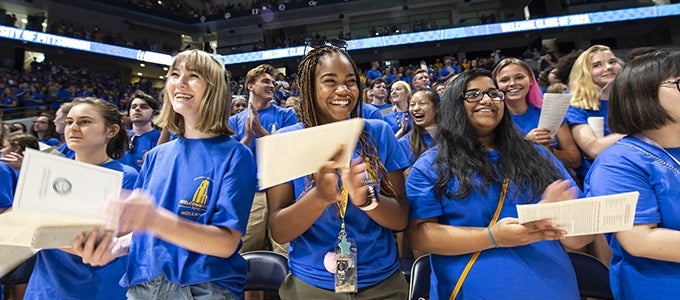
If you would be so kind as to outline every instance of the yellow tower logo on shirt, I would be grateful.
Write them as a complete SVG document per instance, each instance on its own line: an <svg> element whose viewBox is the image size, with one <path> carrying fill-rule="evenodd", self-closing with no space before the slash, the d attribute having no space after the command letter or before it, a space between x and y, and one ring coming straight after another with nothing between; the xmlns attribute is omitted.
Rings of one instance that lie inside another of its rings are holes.
<svg viewBox="0 0 680 300"><path fill-rule="evenodd" d="M207 203L208 193L210 182L208 179L203 179L194 193L194 194L191 201L194 205L199 206L203 206Z"/></svg>

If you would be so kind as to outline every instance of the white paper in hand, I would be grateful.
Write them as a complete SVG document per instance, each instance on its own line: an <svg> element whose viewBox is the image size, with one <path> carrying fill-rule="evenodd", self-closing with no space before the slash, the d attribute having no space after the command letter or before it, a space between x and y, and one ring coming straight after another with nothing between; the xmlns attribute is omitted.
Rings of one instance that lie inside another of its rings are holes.
<svg viewBox="0 0 680 300"><path fill-rule="evenodd" d="M107 210L109 201L120 196L123 173L109 169L27 149L25 153L12 209L0 215L0 244L37 248L51 248L70 247L73 239L78 233L91 230L96 227L115 229L117 220Z"/></svg>
<svg viewBox="0 0 680 300"><path fill-rule="evenodd" d="M555 136L565 116L570 103L571 95L566 94L545 93L537 128L545 128L550 130L550 136Z"/></svg>
<svg viewBox="0 0 680 300"><path fill-rule="evenodd" d="M345 149L343 156L339 159L337 167L345 167L349 165L354 150L364 125L364 121L361 117L347 120L280 134L270 135L256 139L259 188L263 189L317 172L322 165L334 156L340 145L344 145Z"/></svg>
<svg viewBox="0 0 680 300"><path fill-rule="evenodd" d="M549 220L557 224L557 228L568 231L566 236L573 236L595 234L630 230L633 226L637 201L640 193L636 191L632 192L563 201L558 202L516 205L520 224L542 220Z"/></svg>

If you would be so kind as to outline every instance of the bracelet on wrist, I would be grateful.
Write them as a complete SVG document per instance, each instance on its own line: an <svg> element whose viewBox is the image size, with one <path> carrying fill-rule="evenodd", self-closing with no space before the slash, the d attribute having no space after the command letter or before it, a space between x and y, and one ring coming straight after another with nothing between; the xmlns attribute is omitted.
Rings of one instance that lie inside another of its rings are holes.
<svg viewBox="0 0 680 300"><path fill-rule="evenodd" d="M496 248L500 248L500 247L496 242L491 232L491 230L490 226L486 228L489 238L491 242L495 249Z"/></svg>
<svg viewBox="0 0 680 300"><path fill-rule="evenodd" d="M374 209L379 205L378 196L375 192L375 188L371 185L367 185L367 200L364 204L364 205L359 206L359 210L360 209L364 211L369 211Z"/></svg>

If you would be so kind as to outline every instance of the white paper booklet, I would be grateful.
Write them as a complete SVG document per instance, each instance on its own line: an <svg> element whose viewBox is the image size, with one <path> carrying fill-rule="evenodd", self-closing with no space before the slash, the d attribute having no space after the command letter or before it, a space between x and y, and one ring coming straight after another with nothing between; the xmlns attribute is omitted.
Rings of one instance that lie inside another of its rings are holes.
<svg viewBox="0 0 680 300"><path fill-rule="evenodd" d="M520 224L541 220L550 220L556 223L558 228L568 231L566 236L573 236L594 234L623 231L632 229L639 192L632 192L548 203L517 205L518 216Z"/></svg>
<svg viewBox="0 0 680 300"><path fill-rule="evenodd" d="M364 125L364 120L360 117L347 120L280 134L270 135L256 139L259 188L263 189L295 179L318 171L320 167L334 155L340 145L344 145L345 151L339 162L337 167L349 166L352 155Z"/></svg>
<svg viewBox="0 0 680 300"><path fill-rule="evenodd" d="M554 136L561 125L570 104L571 95L566 94L544 93L544 98L539 119L538 128L545 128L550 130L550 134Z"/></svg>
<svg viewBox="0 0 680 300"><path fill-rule="evenodd" d="M78 233L97 227L116 229L116 217L107 214L107 201L119 196L121 192L123 174L117 171L56 156L28 149L25 153L12 208L8 211L0 215L0 245L22 246L32 248L54 248L70 246L73 239Z"/></svg>

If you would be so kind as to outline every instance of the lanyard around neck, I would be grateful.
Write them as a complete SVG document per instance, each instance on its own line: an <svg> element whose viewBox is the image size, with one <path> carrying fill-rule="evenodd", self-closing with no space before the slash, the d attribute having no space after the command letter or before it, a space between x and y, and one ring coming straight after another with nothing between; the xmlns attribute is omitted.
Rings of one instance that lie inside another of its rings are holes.
<svg viewBox="0 0 680 300"><path fill-rule="evenodd" d="M659 149L667 155L679 166L680 166L680 161L677 159L664 148L656 142L652 140L643 134L639 133L634 135L636 138Z"/></svg>

